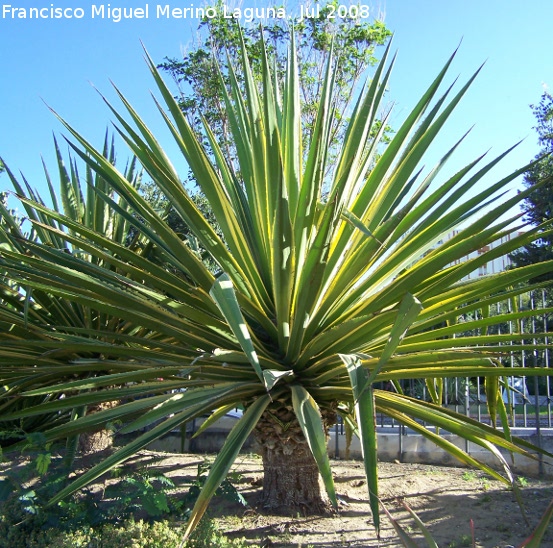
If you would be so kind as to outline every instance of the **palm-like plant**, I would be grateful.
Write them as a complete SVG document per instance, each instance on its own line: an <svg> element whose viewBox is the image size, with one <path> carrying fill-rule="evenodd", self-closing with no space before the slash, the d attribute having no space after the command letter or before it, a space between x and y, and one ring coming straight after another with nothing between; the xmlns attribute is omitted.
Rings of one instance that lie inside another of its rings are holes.
<svg viewBox="0 0 553 548"><path fill-rule="evenodd" d="M331 119L332 59L328 64L310 149L302 151L300 101L294 51L290 55L286 80L281 88L272 78L266 58L259 90L243 53L245 87L241 89L230 68L231 88L224 96L240 167L236 172L227 162L206 124L205 131L212 149L205 151L149 58L148 63L165 104L158 108L211 207L224 237L219 237L191 200L175 168L155 138L120 92L129 120L112 107L121 135L135 156L221 270L215 277L189 245L178 236L126 178L99 152L67 124L76 152L133 210L121 209L105 191L97 194L157 249L155 261L88 226L28 199L22 200L49 221L34 220L35 225L82 251L79 256L27 240L17 252L5 246L0 253L0 267L14 282L121 318L144 331L120 333L53 328L45 338L31 335L24 340L2 339L0 377L4 386L25 385L20 395L66 394L65 398L11 414L14 418L68 409L74 406L126 399L118 407L45 430L46 439L55 440L110 421L124 421L123 434L154 425L57 494L56 501L79 488L177 426L209 412L213 420L237 405L245 410L216 459L189 521L189 531L194 528L247 437L253 432L259 440L264 464L264 504L322 510L329 500L336 507L336 496L326 446L327 429L339 412L356 429L361 439L375 528L380 527L374 412L383 412L429 438L467 464L482 467L495 477L504 477L424 426L423 422L459 435L494 452L507 471L505 481L511 482L508 466L496 447L525 453L524 445L507 431L488 427L439 406L408 397L401 392L400 379L425 377L434 388L447 376L485 376L490 414L506 419L499 391L501 342L508 340L510 353L529 347L521 336L485 335L487 326L532 314L526 311L456 323L458 318L528 290L523 284L553 266L547 263L466 281L470 271L537 238L532 229L465 263L458 260L512 232L513 219L501 220L528 192L507 199L501 191L527 167L471 195L484 176L502 159L502 155L476 170L481 157L449 178L440 179L440 170L456 147L422 180L417 166L474 77L449 102L438 92L451 58L380 156L378 135L371 137L391 68L387 66L388 49L373 79L368 81L356 105L330 178L326 176ZM98 371L94 379L68 380L67 356L74 366ZM382 380L395 384L395 392L375 389ZM436 243L454 229L458 234L442 246ZM110 269L88 258L109 258ZM460 336L476 328L484 335ZM528 367L526 374L544 373Z"/></svg>
<svg viewBox="0 0 553 548"><path fill-rule="evenodd" d="M0 309L0 325L4 327L1 338L8 340L12 347L22 344L31 337L48 340L53 329L60 330L74 330L84 332L110 331L121 334L136 328L117 315L104 314L93 307L79 305L67 298L54 295L43 287L32 287L21 286L7 275L0 279L0 295L2 302ZM138 253L143 252L147 245L126 218L106 202L105 196L116 199L118 207L128 211L128 205L116 196L104 180L85 166L85 173L81 176L78 163L74 158L69 157L69 168L65 164L58 143L54 140L57 159L57 170L59 177L59 195L55 192L50 174L45 166L46 179L54 210L82 225L103 233L112 240L128 247ZM5 204L0 204L0 221L4 228L0 233L2 243L14 253L25 254L27 240L87 259L104 269L113 270L107 257L94 257L67 242L63 233L63 226L31 205L30 199L44 205L43 201L26 181L22 185L9 169L8 174L18 195L27 198L29 203L23 202L25 215L33 222L30 234L24 235L25 222L8 209ZM60 393L48 394L31 398L13 397L26 388L25 383L11 385L0 407L1 416L9 416L10 410L32 406L38 402L50 401L59 397ZM42 427L47 423L54 424L94 411L82 405L64 414L51 413L21 421L20 429L27 434ZM140 186L140 174L133 159L126 168L125 176L132 186ZM106 160L115 165L115 150L113 140L109 141L107 133L102 152ZM110 437L101 432L99 436L89 435L83 447L109 442ZM96 374L86 367L78 368L71 366L66 371L71 371L75 378L87 378ZM10 431L14 424L0 423L0 428ZM29 365L40 361L40 355L30 358ZM67 361L73 361L76 355L73 351L67 357ZM79 356L87 357L86 351ZM51 382L58 382L54 377Z"/></svg>

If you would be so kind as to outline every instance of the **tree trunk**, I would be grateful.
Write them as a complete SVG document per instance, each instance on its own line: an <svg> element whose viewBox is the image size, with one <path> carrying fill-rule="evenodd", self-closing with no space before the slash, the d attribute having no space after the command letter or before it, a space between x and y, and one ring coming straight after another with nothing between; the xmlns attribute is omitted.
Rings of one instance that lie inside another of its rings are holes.
<svg viewBox="0 0 553 548"><path fill-rule="evenodd" d="M103 429L103 430L92 432L81 433L79 439L79 453L82 455L88 455L103 451L111 447L113 443L113 432Z"/></svg>
<svg viewBox="0 0 553 548"><path fill-rule="evenodd" d="M89 455L112 448L113 442L113 431L104 428L99 430L90 432L80 433L78 446L80 455ZM118 406L118 401L111 401L88 407L86 414L94 413Z"/></svg>
<svg viewBox="0 0 553 548"><path fill-rule="evenodd" d="M325 514L331 512L331 506L322 483L316 463L291 406L275 404L264 413L255 430L255 436L263 462L264 473L262 499L263 508L279 514ZM332 422L335 418L335 413L332 413Z"/></svg>

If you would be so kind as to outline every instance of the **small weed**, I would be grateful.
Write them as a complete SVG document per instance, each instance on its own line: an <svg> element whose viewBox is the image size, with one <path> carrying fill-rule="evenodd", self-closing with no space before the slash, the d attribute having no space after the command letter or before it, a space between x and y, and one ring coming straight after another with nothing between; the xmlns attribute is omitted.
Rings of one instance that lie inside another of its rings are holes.
<svg viewBox="0 0 553 548"><path fill-rule="evenodd" d="M239 472L231 472L227 478L225 478L217 490L216 495L221 496L230 501L235 502L247 507L247 503L243 496L241 495L233 484L233 482L237 482L244 478L242 476ZM194 503L202 488L208 476L212 463L206 460L204 462L198 465L197 477L190 489L190 493L192 501Z"/></svg>
<svg viewBox="0 0 553 548"><path fill-rule="evenodd" d="M481 499L481 503L487 503L492 501L492 497L490 495L486 495Z"/></svg>
<svg viewBox="0 0 553 548"><path fill-rule="evenodd" d="M123 476L117 483L108 486L104 492L104 499L110 499L115 503L112 507L107 509L107 515L116 516L120 518L122 513L124 517L129 517L139 511L144 511L148 517L158 517L164 514L178 513L182 505L181 501L174 500L170 497L168 492L176 487L173 481L163 474L153 474L146 471L144 472L136 472L132 475Z"/></svg>
<svg viewBox="0 0 553 548"><path fill-rule="evenodd" d="M470 536L471 535L465 534L460 536L458 540L455 540L448 543L448 548L466 548L472 546L472 540Z"/></svg>
<svg viewBox="0 0 553 548"><path fill-rule="evenodd" d="M491 486L489 478L485 477L481 479L482 485L482 487L484 491L488 491L489 490Z"/></svg>
<svg viewBox="0 0 553 548"><path fill-rule="evenodd" d="M471 471L464 471L462 475L462 479L465 481L473 481L477 479L477 475L475 472Z"/></svg>
<svg viewBox="0 0 553 548"><path fill-rule="evenodd" d="M522 477L518 477L517 480L520 486L522 487L526 487L529 485L528 480L524 477L520 476Z"/></svg>
<svg viewBox="0 0 553 548"><path fill-rule="evenodd" d="M437 475L442 473L442 471L434 468L430 468L424 472L426 476L427 475Z"/></svg>

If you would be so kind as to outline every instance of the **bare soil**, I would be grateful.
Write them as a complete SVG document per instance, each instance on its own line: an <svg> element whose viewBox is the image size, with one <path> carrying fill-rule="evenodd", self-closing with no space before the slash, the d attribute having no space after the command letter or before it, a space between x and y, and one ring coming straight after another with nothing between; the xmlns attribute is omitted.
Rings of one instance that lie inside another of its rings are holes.
<svg viewBox="0 0 553 548"><path fill-rule="evenodd" d="M525 518L512 490L481 472L463 468L383 462L379 464L379 494L382 502L395 520L423 547L428 545L404 505L408 505L426 525L440 548L476 547L481 548L518 547L530 534L553 498L553 481L528 478L518 478ZM248 502L247 507L216 496L211 503L209 514L228 537L245 539L250 546L261 547L335 548L342 547L391 547L402 546L389 518L383 513L379 540L376 535L368 501L367 487L362 463L358 461L332 460L332 465L339 502L339 511L334 515L323 517L298 515L287 517L270 515L259 506L262 472L261 459L254 454L239 456L229 475L233 484ZM126 463L125 468L147 470L153 474L160 472L173 479L178 488L175 495L187 492L198 473L198 467L215 458L209 455L167 453L155 451L143 451ZM542 547L553 547L553 522L548 528ZM0 477L5 470L25 464L17 460L0 464ZM99 481L92 490L103 489L110 479Z"/></svg>
<svg viewBox="0 0 553 548"><path fill-rule="evenodd" d="M428 528L440 547L456 548L464 546L486 548L518 546L528 537L553 498L553 481L519 477L520 490L527 522L512 490L481 472L461 468L379 462L380 498L392 516L422 546L426 545L412 518L404 507L404 502L417 514ZM386 516L382 516L380 541L376 536L368 502L367 487L362 463L358 461L333 460L332 464L340 505L338 514L329 517L297 516L289 517L267 515L259 505L262 470L260 458L254 455L239 456L232 470L233 483L249 502L247 508L216 497L211 503L210 514L228 536L247 539L252 546L333 548L342 547L393 547L401 545L390 521ZM144 452L135 464L163 470L168 476L173 476L176 483L196 477L198 465L211 457L197 455ZM553 547L553 524L549 525L542 547Z"/></svg>

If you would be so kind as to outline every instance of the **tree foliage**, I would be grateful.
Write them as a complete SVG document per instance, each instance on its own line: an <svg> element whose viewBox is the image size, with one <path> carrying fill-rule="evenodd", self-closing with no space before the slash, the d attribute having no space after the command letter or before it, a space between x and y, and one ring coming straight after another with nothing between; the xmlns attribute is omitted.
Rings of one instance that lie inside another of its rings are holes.
<svg viewBox="0 0 553 548"><path fill-rule="evenodd" d="M537 122L535 129L538 135L538 141L542 151L537 155L536 161L524 175L524 186L534 189L525 199L522 205L525 220L533 226L541 227L553 218L553 96L547 91L542 94L539 104L531 106ZM553 259L553 237L549 234L544 232L538 240L523 247L510 256L516 266L522 266ZM553 273L547 273L539 278L543 280L553 280Z"/></svg>
<svg viewBox="0 0 553 548"><path fill-rule="evenodd" d="M303 145L307 148L309 137L312 133L322 89L325 60L332 46L338 53L340 61L336 64L335 83L331 101L333 108L331 148L335 149L344 132L351 103L356 94L355 89L366 70L377 63L377 47L385 45L392 33L378 17L374 18L368 8L360 11L358 18L331 17L339 5L338 0L328 0L318 3L319 11L316 17L301 20L297 17L291 20L274 18L260 23L254 22L242 27L233 19L223 17L223 1L219 0L215 5L217 17L205 17L199 25L197 43L180 58L168 57L157 67L170 74L178 89L177 101L196 133L203 136L203 144L209 149L209 141L204 134L204 121L209 126L230 163L237 167L237 157L224 98L225 93L221 85L221 75L227 90L232 80L226 67L230 63L241 88L244 92L244 76L239 59L244 44L255 81L261 86L263 56L265 51L279 81L284 81L290 44L290 29L294 27L302 108ZM185 238L214 272L218 269L202 245L151 182L143 181L141 185L144 192L156 207L166 212L169 225ZM209 203L200 191L196 190L190 195L219 235L223 237ZM383 120L375 119L373 135L378 133ZM392 129L386 127L383 142L387 141ZM188 173L187 182L195 184L193 173Z"/></svg>
<svg viewBox="0 0 553 548"><path fill-rule="evenodd" d="M261 83L264 47L277 77L281 80L286 70L290 40L290 29L294 27L302 109L304 139L312 133L322 89L325 60L332 46L339 56L331 102L333 106L332 142L334 147L343 134L350 106L355 94L355 89L366 69L377 64L377 47L385 44L392 34L383 21L373 17L367 7L358 18L343 18L330 16L339 4L338 0L326 0L317 4L320 10L315 18L272 19L240 28L235 20L222 17L222 0L215 4L218 17L204 18L200 24L197 44L184 54L182 58L167 58L159 67L170 74L179 88L178 104L191 121L196 131L202 132L204 119L225 149L227 158L237 161L219 74L220 70L226 85L230 85L230 75L226 68L229 60L243 90L244 77L239 60L243 41L246 48L254 77ZM375 131L380 123L377 119Z"/></svg>

